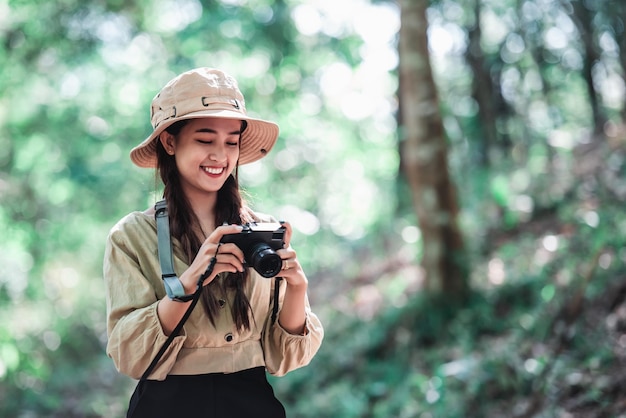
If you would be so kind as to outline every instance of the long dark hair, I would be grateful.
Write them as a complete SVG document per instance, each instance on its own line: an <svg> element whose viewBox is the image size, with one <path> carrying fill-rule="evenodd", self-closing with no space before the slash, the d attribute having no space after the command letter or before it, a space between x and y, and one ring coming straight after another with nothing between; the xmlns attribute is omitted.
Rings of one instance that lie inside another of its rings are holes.
<svg viewBox="0 0 626 418"><path fill-rule="evenodd" d="M179 174L174 157L168 154L158 137L156 141L157 170L164 185L163 195L167 202L171 236L179 240L187 259L187 263L191 264L203 242L199 235L202 230L199 221L181 187ZM252 311L250 303L245 291L249 278L247 269L242 273L224 273L203 288L201 300L205 311L211 322L215 326L215 319L221 307L219 298L215 294L225 294L229 290L234 290L235 294L234 301L231 311L237 330L250 330L250 315ZM245 205L239 187L237 166L217 194L215 213L215 225L230 224L242 224L252 220L251 211ZM165 130L176 138L188 120L183 120L175 123ZM242 124L242 133L246 126L245 120Z"/></svg>

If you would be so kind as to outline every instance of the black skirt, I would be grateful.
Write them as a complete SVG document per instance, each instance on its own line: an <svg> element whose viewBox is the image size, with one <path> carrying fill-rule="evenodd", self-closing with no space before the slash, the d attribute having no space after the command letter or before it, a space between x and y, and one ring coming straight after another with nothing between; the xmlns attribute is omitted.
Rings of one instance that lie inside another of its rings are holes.
<svg viewBox="0 0 626 418"><path fill-rule="evenodd" d="M286 418L285 409L275 396L273 390L266 377L266 373L263 367L254 368L230 374L221 373L198 375L170 375L163 381L146 380L138 385L131 398L127 418L191 417L216 418L242 418L246 417L265 418Z"/></svg>

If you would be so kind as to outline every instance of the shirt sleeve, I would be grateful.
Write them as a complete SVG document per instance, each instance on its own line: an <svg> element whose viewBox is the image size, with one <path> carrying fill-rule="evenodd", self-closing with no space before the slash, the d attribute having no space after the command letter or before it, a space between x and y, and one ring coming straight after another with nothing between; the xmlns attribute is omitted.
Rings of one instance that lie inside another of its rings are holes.
<svg viewBox="0 0 626 418"><path fill-rule="evenodd" d="M157 306L159 299L154 283L154 276L151 281L142 270L137 251L138 246L134 246L124 230L117 228L110 233L106 246L103 267L107 307L107 330L108 336L107 355L112 358L118 371L136 379L140 378L168 338L164 333L157 315ZM179 336L175 337L150 376L150 379L164 380L173 365L186 337L183 331Z"/></svg>
<svg viewBox="0 0 626 418"><path fill-rule="evenodd" d="M323 340L324 332L321 322L316 315L312 312L307 297L306 306L306 318L304 332L302 335L291 334L280 326L277 315L275 322L271 322L271 314L266 321L263 333L263 340L266 368L269 373L276 376L282 376L289 372L301 367L308 365L319 349ZM284 295L284 289L281 289L279 300L282 302Z"/></svg>

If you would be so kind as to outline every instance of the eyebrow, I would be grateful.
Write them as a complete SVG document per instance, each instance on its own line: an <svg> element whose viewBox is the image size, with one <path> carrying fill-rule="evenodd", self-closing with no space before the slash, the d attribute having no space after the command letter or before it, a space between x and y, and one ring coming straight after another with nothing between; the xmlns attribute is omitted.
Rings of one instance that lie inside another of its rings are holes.
<svg viewBox="0 0 626 418"><path fill-rule="evenodd" d="M210 133L215 134L218 132L213 129L207 128L201 128L197 130L194 132L199 133ZM239 135L241 134L241 130L237 130L229 133L229 135Z"/></svg>

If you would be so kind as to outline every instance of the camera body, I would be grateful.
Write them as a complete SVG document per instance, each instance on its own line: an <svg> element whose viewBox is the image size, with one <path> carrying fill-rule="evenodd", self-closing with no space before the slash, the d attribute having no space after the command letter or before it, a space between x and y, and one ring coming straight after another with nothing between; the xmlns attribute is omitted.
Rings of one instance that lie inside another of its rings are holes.
<svg viewBox="0 0 626 418"><path fill-rule="evenodd" d="M253 222L244 224L241 233L227 234L222 237L220 243L234 243L243 251L246 263L257 271L263 277L270 278L279 274L282 268L282 259L275 251L284 247L284 240L285 228L279 223L260 223Z"/></svg>

